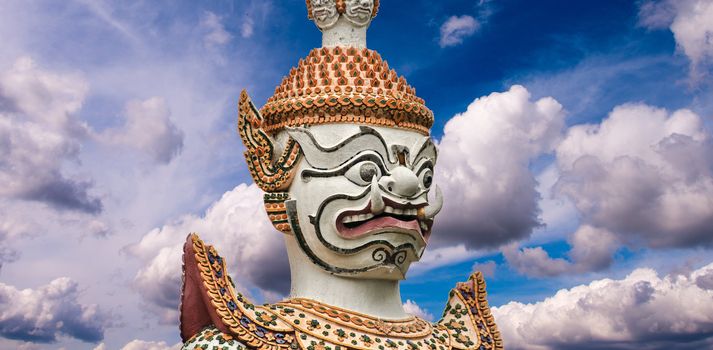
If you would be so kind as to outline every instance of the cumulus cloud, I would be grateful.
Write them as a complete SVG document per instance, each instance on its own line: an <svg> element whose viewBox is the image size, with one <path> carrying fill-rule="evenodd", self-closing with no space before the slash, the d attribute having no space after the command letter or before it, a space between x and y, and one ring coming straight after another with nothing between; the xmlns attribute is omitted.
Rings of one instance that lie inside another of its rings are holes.
<svg viewBox="0 0 713 350"><path fill-rule="evenodd" d="M78 302L79 290L77 283L67 278L59 278L35 290L29 289L19 290L12 286L0 283L0 336L10 339L33 342L47 343L56 341L59 336L67 336L87 342L97 342L103 339L105 330L115 322L114 317L104 312L96 305L83 305Z"/></svg>
<svg viewBox="0 0 713 350"><path fill-rule="evenodd" d="M452 16L443 23L440 29L440 38L439 43L441 47L455 46L463 43L464 39L474 34L480 27L480 24L474 17L467 15L461 16Z"/></svg>
<svg viewBox="0 0 713 350"><path fill-rule="evenodd" d="M582 225L568 240L572 250L568 252L569 260L558 258L551 258L547 252L540 247L518 249L517 244L513 243L503 248L502 252L509 265L521 274L537 277L550 277L568 273L577 273L602 270L609 267L612 262L612 254L621 245L615 235L606 230L586 225Z"/></svg>
<svg viewBox="0 0 713 350"><path fill-rule="evenodd" d="M652 269L637 269L621 280L603 279L569 289L560 290L555 295L540 302L529 304L512 302L492 309L508 349L660 349L664 348L689 349L709 348L713 343L713 290L699 286L697 280L713 275L713 263L686 275L670 275L662 278Z"/></svg>
<svg viewBox="0 0 713 350"><path fill-rule="evenodd" d="M148 155L157 163L168 163L182 151L184 135L176 126L170 118L170 112L164 99L159 97L154 97L143 101L134 100L127 103L124 114L126 118L125 125L119 128L108 130L101 135L103 141L133 148Z"/></svg>
<svg viewBox="0 0 713 350"><path fill-rule="evenodd" d="M215 246L228 264L228 269L239 288L246 292L252 287L257 287L270 296L270 292L285 295L289 289L289 269L282 235L272 227L261 205L263 192L253 184L249 186L242 184L230 191L208 208L203 216L187 215L172 223L148 232L137 244L127 247L126 251L144 262L144 267L135 275L134 284L144 300L160 315L163 323L177 323L177 312L180 295L182 246L188 233L197 232L204 241Z"/></svg>
<svg viewBox="0 0 713 350"><path fill-rule="evenodd" d="M409 299L403 304L404 309L407 313L421 318L425 320L432 321L434 320L434 316L430 313L423 309L415 302Z"/></svg>
<svg viewBox="0 0 713 350"><path fill-rule="evenodd" d="M483 263L474 263L474 264L471 269L474 272L479 271L486 277L493 277L497 268L497 264L496 262L491 260Z"/></svg>
<svg viewBox="0 0 713 350"><path fill-rule="evenodd" d="M203 39L205 46L213 48L223 46L230 42L232 36L226 30L222 22L222 17L210 11L205 11L201 18L200 25L206 32ZM252 36L252 30L251 30L247 37ZM245 32L242 36L246 37Z"/></svg>
<svg viewBox="0 0 713 350"><path fill-rule="evenodd" d="M92 181L81 177L68 175L62 170L66 162L76 161L80 148L80 143L87 131L87 127L72 116L81 108L88 90L88 85L81 77L70 74L57 74L39 69L31 58L25 57L17 60L11 69L0 73L0 147L0 181L3 185L0 189L0 197L42 202L57 209L78 211L95 214L102 211L102 202L90 193Z"/></svg>
<svg viewBox="0 0 713 350"><path fill-rule="evenodd" d="M552 152L560 139L565 117L563 107L551 97L533 101L525 87L515 85L507 92L492 94L475 100L464 113L454 116L445 126L444 135L439 144L439 157L436 169L435 181L443 190L445 200L444 209L437 218L432 241L439 244L451 244L464 243L467 249L495 247L528 237L534 228L540 225L538 203L541 197L537 190L537 183L529 167L530 163L544 154Z"/></svg>
<svg viewBox="0 0 713 350"><path fill-rule="evenodd" d="M475 258L481 254L477 251L468 249L464 244L457 244L452 246L434 247L427 249L419 261L412 265L409 271L410 276L417 274L443 266L451 265L460 262Z"/></svg>
<svg viewBox="0 0 713 350"><path fill-rule="evenodd" d="M712 0L662 0L660 1L646 1L641 4L639 15L640 24L651 29L655 29L668 27L673 33L678 47L691 60L691 77L698 81L708 75L708 70L713 62L713 4Z"/></svg>
<svg viewBox="0 0 713 350"><path fill-rule="evenodd" d="M562 174L555 188L556 192L569 198L575 205L585 223L613 232L623 243L663 248L672 247L710 246L713 241L713 148L701 117L688 110L680 110L672 113L642 104L631 104L617 107L599 124L573 126L556 150L557 162Z"/></svg>

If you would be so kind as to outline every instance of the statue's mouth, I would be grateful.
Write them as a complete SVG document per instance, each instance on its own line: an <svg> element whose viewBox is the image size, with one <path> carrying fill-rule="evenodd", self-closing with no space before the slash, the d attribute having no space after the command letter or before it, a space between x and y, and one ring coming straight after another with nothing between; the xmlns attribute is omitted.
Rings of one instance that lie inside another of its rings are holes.
<svg viewBox="0 0 713 350"><path fill-rule="evenodd" d="M408 204L400 204L384 198L385 204L382 212L378 214L373 213L370 201L365 208L358 210L346 211L337 216L336 225L339 235L347 239L354 239L368 235L375 235L390 232L406 234L418 237L426 241L430 235L430 224L425 221L433 222L430 220L419 220L419 209L424 206L416 206Z"/></svg>
<svg viewBox="0 0 713 350"><path fill-rule="evenodd" d="M320 8L318 9L314 9L314 13L315 17L322 21L328 18L331 14L330 10L326 8Z"/></svg>
<svg viewBox="0 0 713 350"><path fill-rule="evenodd" d="M372 10L367 7L360 6L352 9L351 14L359 17L363 17L370 16L372 12Z"/></svg>

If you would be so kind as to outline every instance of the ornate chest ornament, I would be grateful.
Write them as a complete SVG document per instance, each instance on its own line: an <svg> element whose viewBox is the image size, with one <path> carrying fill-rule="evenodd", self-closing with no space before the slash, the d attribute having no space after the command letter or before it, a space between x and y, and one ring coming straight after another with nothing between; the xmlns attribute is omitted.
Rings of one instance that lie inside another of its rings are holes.
<svg viewBox="0 0 713 350"><path fill-rule="evenodd" d="M384 350L447 350L454 349L467 350L502 349L502 341L489 308L486 297L485 284L481 273L474 273L467 282L461 283L449 293L449 299L441 320L433 324L415 316L400 320L385 320L307 299L300 298L290 299L271 305L254 305L237 292L225 268L225 261L212 246L205 245L196 234L190 234L184 247L184 283L181 310L181 326L184 349L195 350L190 345L210 337L222 339L224 343L234 342L240 346L263 350L296 349L319 350L373 349Z"/></svg>

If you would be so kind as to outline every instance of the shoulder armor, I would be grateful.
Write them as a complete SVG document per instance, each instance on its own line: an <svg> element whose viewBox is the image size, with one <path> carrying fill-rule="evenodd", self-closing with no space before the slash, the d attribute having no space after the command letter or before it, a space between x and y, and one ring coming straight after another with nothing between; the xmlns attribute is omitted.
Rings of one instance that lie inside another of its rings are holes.
<svg viewBox="0 0 713 350"><path fill-rule="evenodd" d="M503 342L490 310L487 300L486 284L481 272L475 272L467 282L460 283L449 293L449 300L443 313L442 319L438 323L446 328L451 336L453 348L463 350L503 350Z"/></svg>
<svg viewBox="0 0 713 350"><path fill-rule="evenodd" d="M208 326L213 325L221 332L231 336L251 348L263 350L281 350L296 346L293 328L279 318L265 306L254 305L237 292L225 268L225 262L212 246L206 246L196 234L190 234L184 246L183 263L183 283L180 313L180 325L182 341L186 342Z"/></svg>

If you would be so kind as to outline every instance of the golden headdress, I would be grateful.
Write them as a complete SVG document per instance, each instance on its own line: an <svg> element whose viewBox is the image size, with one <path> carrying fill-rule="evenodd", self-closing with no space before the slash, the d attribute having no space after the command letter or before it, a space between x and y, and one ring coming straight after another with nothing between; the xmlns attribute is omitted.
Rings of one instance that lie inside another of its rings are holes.
<svg viewBox="0 0 713 350"><path fill-rule="evenodd" d="M266 207L271 220L280 231L289 232L284 204L294 173L294 169L301 156L299 145L291 138L281 148L281 157L273 157L277 148L272 138L284 128L334 123L345 123L403 128L427 135L434 121L433 113L425 105L424 100L416 96L415 89L408 84L403 76L399 76L376 51L363 48L337 46L314 49L291 70L262 108L258 110L244 90L241 94L239 105L238 131L247 149L245 156L251 174L256 184L267 193L265 197ZM378 0L375 0L374 16L378 9ZM308 10L311 2L307 0ZM343 0L336 2L344 4Z"/></svg>
<svg viewBox="0 0 713 350"><path fill-rule="evenodd" d="M375 50L335 47L315 49L293 69L276 89L274 94L260 111L263 117L263 128L266 132L274 133L287 126L312 125L330 123L351 123L397 127L411 129L427 135L433 123L433 114L425 105L424 101L415 95L415 90L385 62Z"/></svg>

